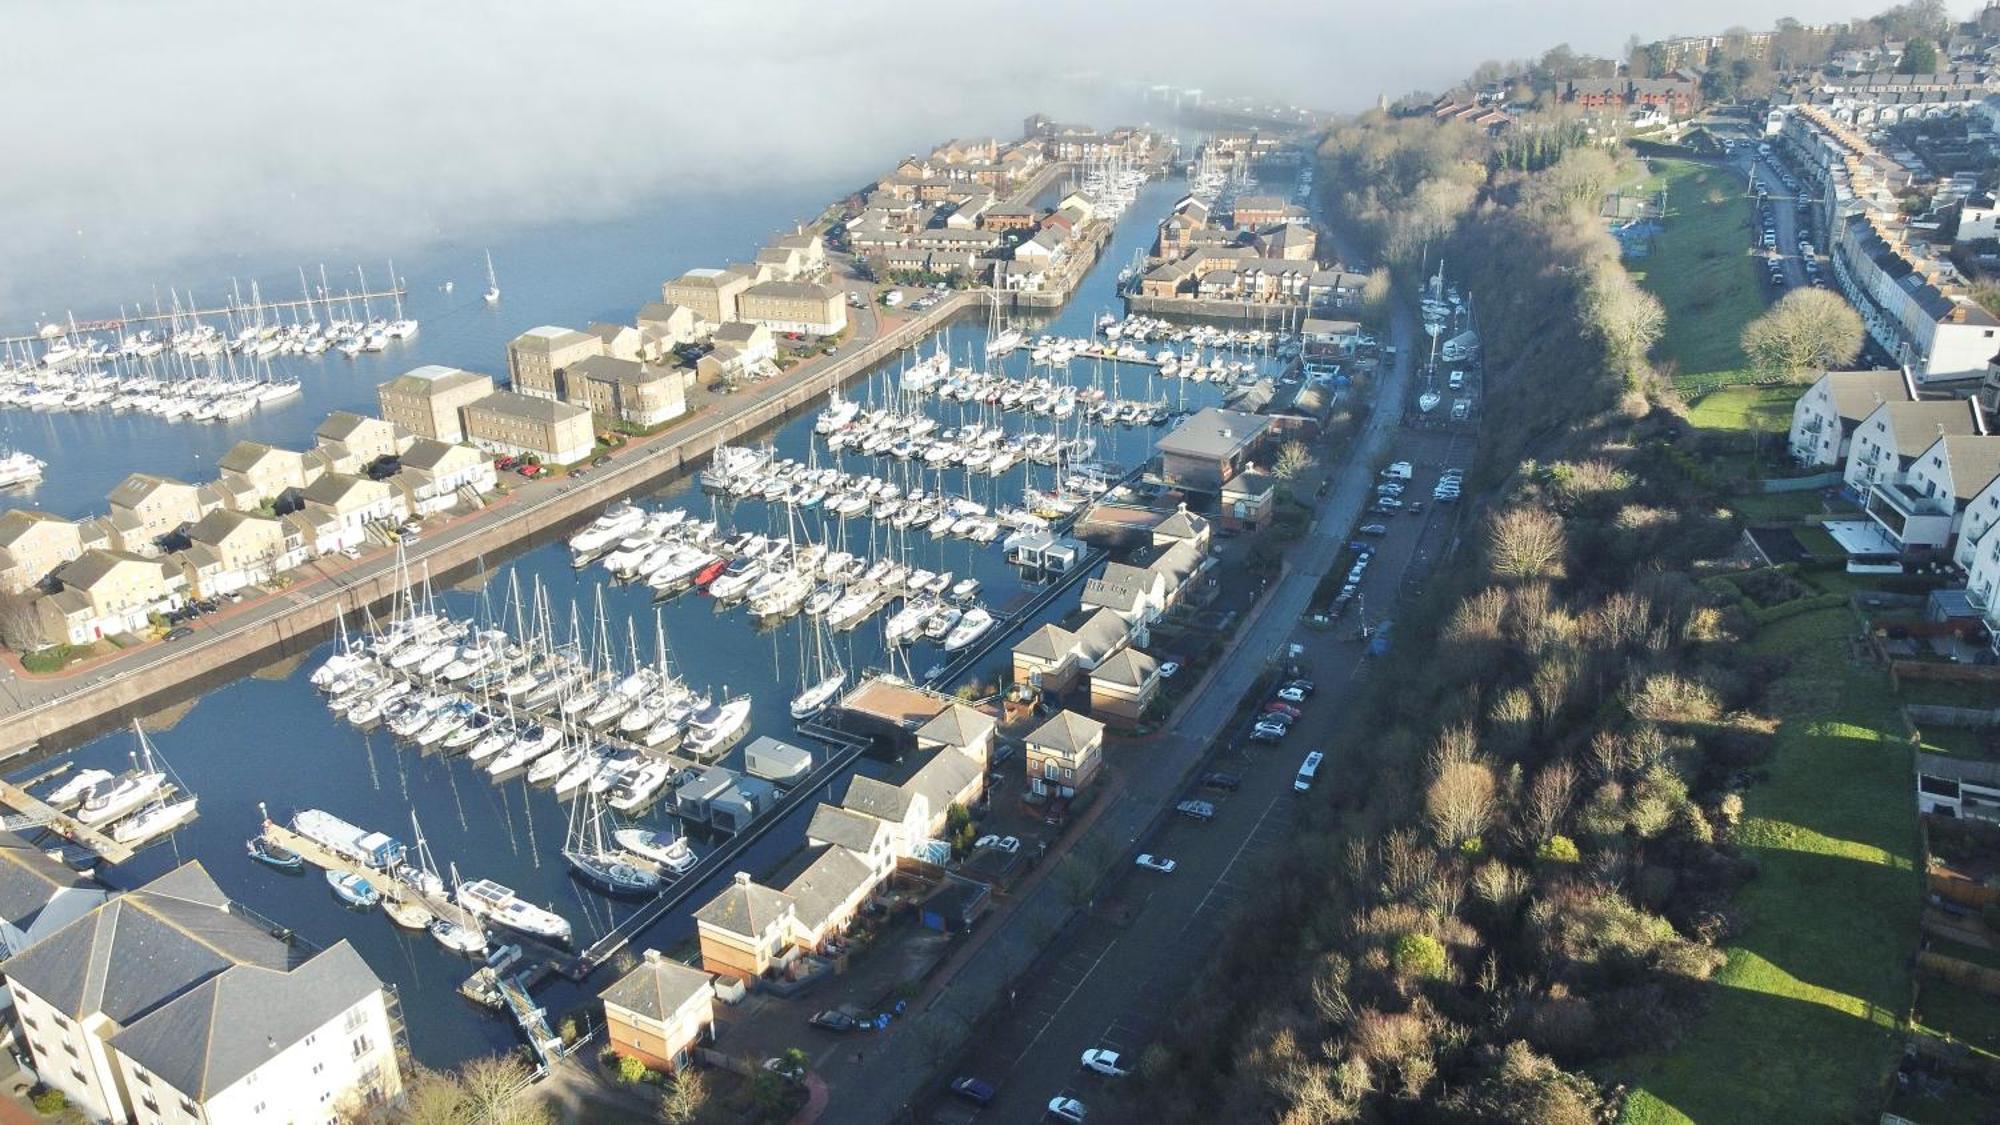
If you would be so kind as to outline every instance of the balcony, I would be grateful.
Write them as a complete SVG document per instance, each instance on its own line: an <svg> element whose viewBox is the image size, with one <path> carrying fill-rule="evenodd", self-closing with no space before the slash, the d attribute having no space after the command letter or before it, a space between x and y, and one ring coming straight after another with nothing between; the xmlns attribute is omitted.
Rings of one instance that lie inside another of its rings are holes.
<svg viewBox="0 0 2000 1125"><path fill-rule="evenodd" d="M1905 551L1915 548L1942 549L1950 540L1953 511L1935 499L1916 494L1905 485L1877 482L1870 489L1866 506L1867 514Z"/></svg>

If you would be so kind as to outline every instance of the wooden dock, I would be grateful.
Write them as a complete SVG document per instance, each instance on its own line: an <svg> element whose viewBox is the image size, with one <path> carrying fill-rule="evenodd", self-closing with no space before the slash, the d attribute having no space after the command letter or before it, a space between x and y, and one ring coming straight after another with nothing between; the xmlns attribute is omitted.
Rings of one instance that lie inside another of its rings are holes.
<svg viewBox="0 0 2000 1125"><path fill-rule="evenodd" d="M359 877L382 896L386 911L391 903L407 908L420 909L433 918L443 918L460 924L483 928L481 921L442 896L427 895L388 873L348 859L333 852L317 842L267 818L262 825L262 837L267 842L296 853L314 866Z"/></svg>
<svg viewBox="0 0 2000 1125"><path fill-rule="evenodd" d="M75 843L88 847L106 861L115 864L129 860L135 852L134 848L113 839L109 835L83 823L28 792L25 788L10 782L0 781L0 805L22 817L29 818L33 826L41 827Z"/></svg>

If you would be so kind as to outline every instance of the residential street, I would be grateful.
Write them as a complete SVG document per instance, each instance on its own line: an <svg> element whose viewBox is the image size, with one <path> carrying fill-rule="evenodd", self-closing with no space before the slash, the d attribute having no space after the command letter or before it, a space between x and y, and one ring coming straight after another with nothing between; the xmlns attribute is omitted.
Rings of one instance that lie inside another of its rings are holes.
<svg viewBox="0 0 2000 1125"><path fill-rule="evenodd" d="M1085 847L1113 849L1118 863L1094 910L1071 920L1072 906L1061 880L1041 879L974 933L982 947L885 1034L840 1040L801 1028L799 1039L833 1092L829 1121L924 1119L955 1056L946 1047L973 1026L979 1013L1013 993L1013 1014L980 1026L961 1070L1001 1084L1002 1098L980 1116L997 1121L1036 1120L1050 1097L1067 1089L1088 1100L1076 1061L1083 1048L1121 1043L1136 1049L1163 1011L1155 1005L1181 991L1216 937L1229 905L1256 879L1260 860L1282 844L1292 813L1289 785L1305 748L1321 744L1348 686L1362 671L1359 643L1344 639L1359 621L1353 617L1322 633L1300 626L1320 577L1335 561L1375 485L1373 466L1390 452L1425 463L1410 495L1424 497L1453 448L1470 449L1467 438L1403 435L1396 407L1409 393L1415 314L1400 309L1391 336L1399 357L1373 393L1388 409L1374 413L1345 465L1336 469L1309 533L1289 554L1285 573L1244 627L1234 651L1146 750L1147 768L1128 771L1119 793L1108 794ZM1304 724L1280 747L1222 759L1214 767L1245 775L1243 790L1222 796L1214 822L1169 822L1167 809L1265 664L1295 638L1309 644L1319 689ZM1378 600L1370 616L1378 621L1407 567L1435 558L1449 538L1457 507L1394 518L1364 588ZM1170 876L1131 869L1131 855L1154 848L1183 865Z"/></svg>

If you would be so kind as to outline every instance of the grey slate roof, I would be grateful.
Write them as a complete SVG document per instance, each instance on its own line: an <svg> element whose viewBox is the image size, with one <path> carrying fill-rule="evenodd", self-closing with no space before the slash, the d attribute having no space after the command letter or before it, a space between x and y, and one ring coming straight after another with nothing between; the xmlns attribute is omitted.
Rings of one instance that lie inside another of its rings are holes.
<svg viewBox="0 0 2000 1125"><path fill-rule="evenodd" d="M1882 406L1896 445L1896 452L1903 457L1914 457L1941 436L1956 434L1973 434L1979 432L1977 409L1968 399L1947 401L1892 402Z"/></svg>
<svg viewBox="0 0 2000 1125"><path fill-rule="evenodd" d="M799 922L815 932L827 922L836 909L861 888L874 885L875 874L868 864L844 847L833 845L828 847L786 887L785 891L797 905Z"/></svg>
<svg viewBox="0 0 2000 1125"><path fill-rule="evenodd" d="M590 413L588 409L577 405L509 391L500 391L484 397L468 405L466 410L509 416L547 425Z"/></svg>
<svg viewBox="0 0 2000 1125"><path fill-rule="evenodd" d="M955 702L917 730L917 738L931 740L955 747L972 746L995 728L996 722L991 716L964 704Z"/></svg>
<svg viewBox="0 0 2000 1125"><path fill-rule="evenodd" d="M198 1102L224 1090L383 987L351 945L344 940L289 971L239 963L145 1015L112 1037L111 1045L174 1088Z"/></svg>
<svg viewBox="0 0 2000 1125"><path fill-rule="evenodd" d="M695 919L739 936L754 938L760 935L778 919L796 908L793 899L783 892L757 884L741 872L738 877L715 898L695 912Z"/></svg>
<svg viewBox="0 0 2000 1125"><path fill-rule="evenodd" d="M1075 647L1077 638L1075 634L1057 625L1050 623L1036 630L1014 646L1015 653L1047 661L1057 661L1065 658Z"/></svg>
<svg viewBox="0 0 2000 1125"><path fill-rule="evenodd" d="M900 824L909 811L912 794L908 791L870 777L856 775L851 780L841 803L844 808L870 815L894 824Z"/></svg>
<svg viewBox="0 0 2000 1125"><path fill-rule="evenodd" d="M1105 725L1088 717L1066 710L1057 713L1030 734L1026 740L1030 746L1044 747L1069 757L1074 757L1101 738Z"/></svg>
<svg viewBox="0 0 2000 1125"><path fill-rule="evenodd" d="M706 972L649 951L638 965L599 994L601 1000L653 1020L665 1021L712 984L712 977Z"/></svg>
<svg viewBox="0 0 2000 1125"><path fill-rule="evenodd" d="M2000 474L2000 436L1974 435L1950 435L1941 438L1934 444L1943 446L1943 455L1951 474L1955 498L1961 502L1970 501Z"/></svg>
<svg viewBox="0 0 2000 1125"><path fill-rule="evenodd" d="M306 952L270 936L259 925L229 911L230 902L198 863L190 862L136 890L112 899L4 963L7 977L75 1020L99 1011L124 1026L235 964L289 972L305 962Z"/></svg>
<svg viewBox="0 0 2000 1125"><path fill-rule="evenodd" d="M949 749L939 751L905 783L905 788L926 794L936 815L959 799L959 795L983 772L981 765L968 756Z"/></svg>
<svg viewBox="0 0 2000 1125"><path fill-rule="evenodd" d="M1827 371L1823 377L1827 382L1829 396L1839 418L1849 423L1858 422L1884 403L1909 401L1910 397L1902 371L1894 369Z"/></svg>
<svg viewBox="0 0 2000 1125"><path fill-rule="evenodd" d="M1099 664L1092 672L1092 679L1136 689L1140 687L1158 671L1159 662L1144 652L1129 647Z"/></svg>
<svg viewBox="0 0 2000 1125"><path fill-rule="evenodd" d="M861 855L870 851L884 825L882 821L868 814L821 802L816 807L806 833L807 839L819 843L840 845Z"/></svg>
<svg viewBox="0 0 2000 1125"><path fill-rule="evenodd" d="M131 473L109 494L109 502L116 506L135 507L161 489L169 487L190 488L185 482L153 474Z"/></svg>
<svg viewBox="0 0 2000 1125"><path fill-rule="evenodd" d="M67 889L98 889L98 884L92 879L49 857L12 833L0 832L0 919L26 932L57 892Z"/></svg>

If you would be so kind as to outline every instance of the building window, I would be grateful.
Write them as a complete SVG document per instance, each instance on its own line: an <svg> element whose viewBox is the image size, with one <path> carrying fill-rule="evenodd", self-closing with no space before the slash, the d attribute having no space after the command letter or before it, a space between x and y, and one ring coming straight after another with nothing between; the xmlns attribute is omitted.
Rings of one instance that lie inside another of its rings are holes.
<svg viewBox="0 0 2000 1125"><path fill-rule="evenodd" d="M79 1052L74 1044L67 1041L63 1043L64 1050L73 1058L80 1058Z"/></svg>
<svg viewBox="0 0 2000 1125"><path fill-rule="evenodd" d="M89 1083L84 1074L80 1069L72 1068L71 1072L72 1076L76 1083L83 1086L88 1087Z"/></svg>
<svg viewBox="0 0 2000 1125"><path fill-rule="evenodd" d="M181 1109L183 1113L190 1117L194 1117L198 1115L198 1111L196 1105L189 1099L183 1097L180 1102Z"/></svg>
<svg viewBox="0 0 2000 1125"><path fill-rule="evenodd" d="M142 1070L134 1069L135 1076L143 1086L151 1087L152 1081L149 1074Z"/></svg>

